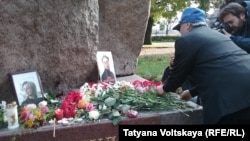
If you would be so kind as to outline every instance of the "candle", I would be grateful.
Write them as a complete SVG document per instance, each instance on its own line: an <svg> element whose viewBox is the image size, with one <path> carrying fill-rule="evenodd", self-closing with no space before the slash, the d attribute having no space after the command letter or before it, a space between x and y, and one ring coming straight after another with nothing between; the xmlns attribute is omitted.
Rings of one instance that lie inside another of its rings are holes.
<svg viewBox="0 0 250 141"><path fill-rule="evenodd" d="M8 123L8 129L15 129L19 127L18 117L17 106L16 102L11 102L13 103L8 104L6 110L7 119Z"/></svg>
<svg viewBox="0 0 250 141"><path fill-rule="evenodd" d="M63 117L63 110L61 109L56 109L55 112L55 116L57 120L61 120Z"/></svg>

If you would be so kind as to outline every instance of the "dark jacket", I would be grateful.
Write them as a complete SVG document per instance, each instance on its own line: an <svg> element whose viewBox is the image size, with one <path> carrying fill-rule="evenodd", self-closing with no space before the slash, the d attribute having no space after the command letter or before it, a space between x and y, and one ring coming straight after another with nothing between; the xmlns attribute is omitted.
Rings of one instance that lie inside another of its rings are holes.
<svg viewBox="0 0 250 141"><path fill-rule="evenodd" d="M107 69L105 69L102 75L102 81L107 83L114 84L115 82L115 77L113 72Z"/></svg>
<svg viewBox="0 0 250 141"><path fill-rule="evenodd" d="M241 31L240 31L236 33L232 33L232 36L230 37L234 42L235 43L241 48L245 50L249 53L250 53L250 15L248 14L246 18L246 21L244 26ZM241 4L245 6L248 11L247 13L250 13L250 1L241 2L243 3Z"/></svg>
<svg viewBox="0 0 250 141"><path fill-rule="evenodd" d="M196 27L176 40L175 45L175 60L172 72L168 79L164 84L163 88L165 92L173 91L181 85L186 80L189 75L197 82L197 87L203 107L203 114L204 124L215 124L219 121L221 117L238 111L245 108L250 107L250 56L248 53L237 46L226 36L206 26L199 26L201 27Z"/></svg>
<svg viewBox="0 0 250 141"><path fill-rule="evenodd" d="M198 91L196 87L196 83L195 80L193 80L189 75L188 78L182 83L180 87L181 87L183 91L185 90L189 90L190 94L192 95L193 101L197 104L201 105L201 103L198 97L195 96L198 96ZM170 76L172 69L171 70L169 66L165 68L161 81L164 83L167 83L164 81L167 81L167 78Z"/></svg>
<svg viewBox="0 0 250 141"><path fill-rule="evenodd" d="M182 90L193 90L195 88L196 84L196 82L190 77L188 77L180 87L182 87ZM168 80L166 79L170 76L171 70L169 66L165 68L161 81L164 82ZM193 97L198 95L197 93L193 93L192 95Z"/></svg>
<svg viewBox="0 0 250 141"><path fill-rule="evenodd" d="M43 100L45 99L41 98L36 98L34 99L28 98L24 100L21 105L23 106L29 104L35 104L37 105Z"/></svg>

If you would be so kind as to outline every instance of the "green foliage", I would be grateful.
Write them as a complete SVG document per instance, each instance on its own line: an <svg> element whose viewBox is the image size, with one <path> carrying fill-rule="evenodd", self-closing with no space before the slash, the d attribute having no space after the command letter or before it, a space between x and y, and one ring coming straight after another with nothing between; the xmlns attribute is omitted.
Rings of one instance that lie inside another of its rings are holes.
<svg viewBox="0 0 250 141"><path fill-rule="evenodd" d="M165 24L164 23L160 23L160 29L161 31L165 29Z"/></svg>
<svg viewBox="0 0 250 141"><path fill-rule="evenodd" d="M131 109L138 110L165 110L182 109L191 108L188 104L182 101L176 97L176 94L167 94L163 96L156 95L153 86L149 86L151 89L144 91L139 91L139 90L129 86L130 85L122 85L119 87L115 87L111 89L109 89L104 92L96 97L92 97L91 99L91 103L95 105L98 109L100 112L102 116L101 118L107 118L111 120L112 120L113 125L117 125L121 119L121 117ZM105 108L103 107L105 104Z"/></svg>
<svg viewBox="0 0 250 141"><path fill-rule="evenodd" d="M149 80L160 81L163 73L165 69L169 64L169 62L171 55L152 55L148 56L140 56L138 60L138 66L137 64L136 74L144 78Z"/></svg>
<svg viewBox="0 0 250 141"><path fill-rule="evenodd" d="M131 100L130 104L132 109L136 109L141 111L144 110L150 110L152 111L165 110L182 109L191 108L191 107L187 105L188 104L178 99L178 97L173 93L168 93L164 95L160 96L156 94L153 87L151 87L151 89L138 96L137 94L127 94L123 95L123 98L130 98Z"/></svg>
<svg viewBox="0 0 250 141"><path fill-rule="evenodd" d="M116 99L111 97L108 97L108 98L104 100L104 102L107 106L111 106L115 105L116 101Z"/></svg>
<svg viewBox="0 0 250 141"><path fill-rule="evenodd" d="M199 4L199 8L204 9L202 10L208 11L209 9L210 1L208 0L196 0L200 5Z"/></svg>
<svg viewBox="0 0 250 141"><path fill-rule="evenodd" d="M6 114L4 109L3 108L2 110L0 106L0 130L1 128L1 127L5 127L7 124L7 119Z"/></svg>
<svg viewBox="0 0 250 141"><path fill-rule="evenodd" d="M163 17L167 19L167 20L171 20L172 18L176 17L178 11L183 11L183 9L191 5L192 2L198 3L199 4L199 8L204 9L202 10L208 11L209 9L210 3L214 4L217 8L222 4L224 0L151 0L151 8L150 17L152 17L156 22L159 18Z"/></svg>
<svg viewBox="0 0 250 141"><path fill-rule="evenodd" d="M163 17L165 17L167 19L171 19L176 16L178 11L182 11L183 9L189 5L190 5L190 0L159 0L151 0L151 10L150 15L155 21L160 18Z"/></svg>
<svg viewBox="0 0 250 141"><path fill-rule="evenodd" d="M223 4L224 0L210 0L211 4L212 2L216 8L218 8Z"/></svg>

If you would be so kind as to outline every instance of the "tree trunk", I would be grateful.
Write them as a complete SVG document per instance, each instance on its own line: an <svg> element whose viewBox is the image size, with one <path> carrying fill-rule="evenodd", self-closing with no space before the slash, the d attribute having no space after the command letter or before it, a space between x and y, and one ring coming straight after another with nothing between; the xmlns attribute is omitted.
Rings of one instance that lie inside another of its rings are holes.
<svg viewBox="0 0 250 141"><path fill-rule="evenodd" d="M152 44L152 40L151 36L153 23L154 21L152 17L149 17L148 21L147 28L145 35L144 41L144 45L151 45Z"/></svg>
<svg viewBox="0 0 250 141"><path fill-rule="evenodd" d="M167 24L166 27L166 37L168 34L170 29L169 28L169 24Z"/></svg>

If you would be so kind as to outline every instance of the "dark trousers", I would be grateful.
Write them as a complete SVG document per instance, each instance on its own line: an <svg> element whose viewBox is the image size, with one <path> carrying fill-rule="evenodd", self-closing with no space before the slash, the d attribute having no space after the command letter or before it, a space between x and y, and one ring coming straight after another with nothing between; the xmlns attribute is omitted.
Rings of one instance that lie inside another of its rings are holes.
<svg viewBox="0 0 250 141"><path fill-rule="evenodd" d="M225 116L221 118L221 120L216 124L229 124L233 125L234 123L234 125L241 124L245 124L250 125L250 107L239 111Z"/></svg>

